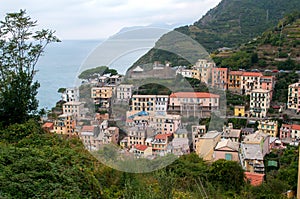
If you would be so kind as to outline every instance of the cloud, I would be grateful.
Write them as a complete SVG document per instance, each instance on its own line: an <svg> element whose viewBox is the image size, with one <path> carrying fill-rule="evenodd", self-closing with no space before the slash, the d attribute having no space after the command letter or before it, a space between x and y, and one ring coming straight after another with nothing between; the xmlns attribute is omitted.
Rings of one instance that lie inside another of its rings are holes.
<svg viewBox="0 0 300 199"><path fill-rule="evenodd" d="M124 27L132 26L147 25L155 23L180 24L191 24L197 20L209 10L217 5L222 0L161 0L157 1L153 0L81 0L54 0L48 1L28 0L24 1L18 0L14 1L8 0L2 0L0 10L1 18L5 13L18 11L20 9L26 9L28 13L32 18L37 19L40 25L44 28L48 28L56 30L58 35L63 39L79 39L106 38L117 32Z"/></svg>

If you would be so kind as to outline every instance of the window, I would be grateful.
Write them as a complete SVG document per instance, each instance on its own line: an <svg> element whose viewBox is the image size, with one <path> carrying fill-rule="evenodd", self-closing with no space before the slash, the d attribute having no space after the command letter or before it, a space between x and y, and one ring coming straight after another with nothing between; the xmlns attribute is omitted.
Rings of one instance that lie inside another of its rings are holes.
<svg viewBox="0 0 300 199"><path fill-rule="evenodd" d="M225 154L225 160L232 160L232 154L226 153Z"/></svg>

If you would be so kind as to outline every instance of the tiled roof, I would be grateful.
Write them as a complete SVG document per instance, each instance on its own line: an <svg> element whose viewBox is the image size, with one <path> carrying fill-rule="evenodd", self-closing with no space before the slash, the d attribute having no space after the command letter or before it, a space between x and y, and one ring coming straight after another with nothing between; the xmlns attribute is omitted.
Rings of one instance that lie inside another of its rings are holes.
<svg viewBox="0 0 300 199"><path fill-rule="evenodd" d="M85 125L87 126L83 126L81 131L84 132L93 132L94 130L94 126L89 126Z"/></svg>
<svg viewBox="0 0 300 199"><path fill-rule="evenodd" d="M248 172L244 172L246 179L249 180L251 185L253 186L257 186L261 185L264 180L264 175L266 174L252 173Z"/></svg>
<svg viewBox="0 0 300 199"><path fill-rule="evenodd" d="M263 76L260 78L269 79L273 79L275 77L273 76Z"/></svg>
<svg viewBox="0 0 300 199"><path fill-rule="evenodd" d="M227 68L213 68L213 70L218 71L227 71L229 69Z"/></svg>
<svg viewBox="0 0 300 199"><path fill-rule="evenodd" d="M170 96L170 98L217 98L221 97L219 95L203 92L175 92L177 93L172 93Z"/></svg>
<svg viewBox="0 0 300 199"><path fill-rule="evenodd" d="M145 151L148 147L149 146L138 144L137 144L133 147L136 147L134 148L141 151Z"/></svg>
<svg viewBox="0 0 300 199"><path fill-rule="evenodd" d="M159 134L155 135L155 139L158 139L163 140L168 139L166 138L172 135L172 133L168 133L170 134Z"/></svg>
<svg viewBox="0 0 300 199"><path fill-rule="evenodd" d="M52 128L54 124L51 122L47 122L41 127L46 128Z"/></svg>
<svg viewBox="0 0 300 199"><path fill-rule="evenodd" d="M263 76L263 74L259 72L245 72L244 71L243 76L257 76L255 77Z"/></svg>
<svg viewBox="0 0 300 199"><path fill-rule="evenodd" d="M296 124L293 124L292 127L293 130L300 130L300 125Z"/></svg>
<svg viewBox="0 0 300 199"><path fill-rule="evenodd" d="M242 75L243 73L243 71L231 71L230 70L229 75Z"/></svg>

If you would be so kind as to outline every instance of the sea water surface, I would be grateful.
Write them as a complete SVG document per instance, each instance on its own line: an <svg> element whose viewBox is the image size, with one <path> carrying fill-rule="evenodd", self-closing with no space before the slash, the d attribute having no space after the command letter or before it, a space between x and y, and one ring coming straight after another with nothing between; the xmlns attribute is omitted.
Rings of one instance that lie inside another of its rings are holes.
<svg viewBox="0 0 300 199"><path fill-rule="evenodd" d="M39 101L39 108L51 109L61 98L60 94L57 92L59 88L64 88L78 86L82 82L76 78L84 70L101 66L107 66L117 70L121 74L125 74L128 68L137 60L155 45L155 42L164 34L169 31L169 29L148 27L149 28L140 28L119 33L105 40L65 40L59 43L50 44L45 50L44 55L39 60L36 68L38 71L35 77L41 84L37 97Z"/></svg>
<svg viewBox="0 0 300 199"><path fill-rule="evenodd" d="M39 101L39 107L42 108L51 109L51 107L55 106L55 103L61 99L61 95L57 92L59 88L64 87L73 87L79 69L84 60L85 60L91 51L97 47L102 41L91 40L85 41L66 40L59 43L53 43L47 46L45 50L44 54L39 60L36 67L37 72L35 78L40 84L37 97Z"/></svg>

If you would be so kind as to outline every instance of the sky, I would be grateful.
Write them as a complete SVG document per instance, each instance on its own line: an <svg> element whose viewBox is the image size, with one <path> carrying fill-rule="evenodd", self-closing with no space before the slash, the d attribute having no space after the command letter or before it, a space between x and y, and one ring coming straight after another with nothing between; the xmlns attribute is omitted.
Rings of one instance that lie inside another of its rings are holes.
<svg viewBox="0 0 300 199"><path fill-rule="evenodd" d="M6 13L19 11L21 9L26 9L28 15L33 19L38 20L39 27L55 30L57 35L61 39L104 39L118 32L124 27L139 26L147 26L153 24L174 24L175 26L191 24L202 17L206 12L217 5L222 0L52 0L48 1L34 0L1 0L0 13L2 20Z"/></svg>

